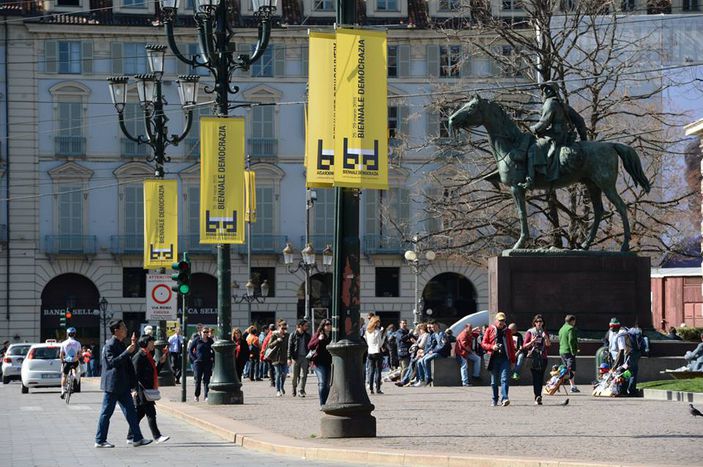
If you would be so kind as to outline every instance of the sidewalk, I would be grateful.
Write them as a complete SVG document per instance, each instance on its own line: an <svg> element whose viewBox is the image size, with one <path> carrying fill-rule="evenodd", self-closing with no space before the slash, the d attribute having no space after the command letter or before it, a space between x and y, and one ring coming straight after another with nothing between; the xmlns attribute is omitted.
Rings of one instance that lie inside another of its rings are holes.
<svg viewBox="0 0 703 467"><path fill-rule="evenodd" d="M308 398L292 398L289 378L285 397L277 398L268 382L243 382L244 406L211 406L205 402L193 403L193 388L189 383L187 404L180 403L180 387L162 388L164 399L158 403L160 409L247 448L310 459L378 464L437 465L466 465L470 463L485 465L615 465L619 464L700 465L700 442L703 437L703 423L689 416L686 405L630 398L592 398L583 385L584 393L570 395L570 404L565 407L559 405L566 396L545 396L545 405L540 407L532 404L531 387L511 387L511 406L490 408L490 387L464 388L400 388L388 383L383 385L384 395L373 395L378 437L371 439L319 439L319 409L315 378L310 376L307 385Z"/></svg>

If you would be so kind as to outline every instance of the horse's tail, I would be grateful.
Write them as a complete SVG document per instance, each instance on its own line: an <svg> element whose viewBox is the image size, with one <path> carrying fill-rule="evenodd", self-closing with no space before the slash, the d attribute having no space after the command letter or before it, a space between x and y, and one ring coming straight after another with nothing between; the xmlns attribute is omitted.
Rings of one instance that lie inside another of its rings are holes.
<svg viewBox="0 0 703 467"><path fill-rule="evenodd" d="M632 178L636 186L641 186L646 193L649 193L651 188L651 184L644 173L639 156L633 148L627 145L619 143L611 143L622 161L624 167L627 172Z"/></svg>

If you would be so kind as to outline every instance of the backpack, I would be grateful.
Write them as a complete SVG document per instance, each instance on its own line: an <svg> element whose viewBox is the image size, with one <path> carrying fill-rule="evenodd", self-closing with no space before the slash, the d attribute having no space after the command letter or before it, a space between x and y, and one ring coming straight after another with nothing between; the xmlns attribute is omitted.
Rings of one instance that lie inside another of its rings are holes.
<svg viewBox="0 0 703 467"><path fill-rule="evenodd" d="M640 328L629 328L627 331L629 341L632 351L637 351L641 353L645 352L646 348L644 337Z"/></svg>

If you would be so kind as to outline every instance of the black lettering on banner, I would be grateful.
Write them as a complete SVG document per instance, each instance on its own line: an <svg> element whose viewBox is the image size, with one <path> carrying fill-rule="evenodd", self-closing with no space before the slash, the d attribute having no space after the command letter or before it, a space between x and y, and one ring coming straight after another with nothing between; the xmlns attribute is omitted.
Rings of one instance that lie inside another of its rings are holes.
<svg viewBox="0 0 703 467"><path fill-rule="evenodd" d="M154 245L150 243L150 259L153 260L163 259L168 260L172 260L174 257L174 248L172 243L169 249L154 249Z"/></svg>
<svg viewBox="0 0 703 467"><path fill-rule="evenodd" d="M206 210L206 233L217 234L218 231L223 230L227 233L233 234L237 234L237 210L233 211L231 217L210 217L210 210Z"/></svg>
<svg viewBox="0 0 703 467"><path fill-rule="evenodd" d="M332 170L334 162L334 154L323 154L323 143L322 139L318 139L318 157L317 170Z"/></svg>
<svg viewBox="0 0 703 467"><path fill-rule="evenodd" d="M363 154L363 164L366 170L373 171L377 171L379 167L379 159L378 140L374 140L374 150L373 154Z"/></svg>
<svg viewBox="0 0 703 467"><path fill-rule="evenodd" d="M350 153L348 151L348 138L345 137L343 140L343 169L355 169L359 161L359 158L358 154Z"/></svg>
<svg viewBox="0 0 703 467"><path fill-rule="evenodd" d="M236 210L232 212L232 217L230 218L223 218L222 221L222 226L226 233L236 233L237 231L236 226L237 214Z"/></svg>

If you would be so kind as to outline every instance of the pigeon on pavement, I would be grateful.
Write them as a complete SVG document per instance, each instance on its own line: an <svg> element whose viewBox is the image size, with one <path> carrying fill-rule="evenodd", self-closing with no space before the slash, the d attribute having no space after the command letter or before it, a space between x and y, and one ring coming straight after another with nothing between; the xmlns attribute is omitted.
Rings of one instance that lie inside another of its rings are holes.
<svg viewBox="0 0 703 467"><path fill-rule="evenodd" d="M693 404L689 404L689 412L692 416L696 417L697 416L703 416L703 412L702 414L698 409L693 406Z"/></svg>
<svg viewBox="0 0 703 467"><path fill-rule="evenodd" d="M566 399L559 405L563 406L567 406L569 403L569 398Z"/></svg>

